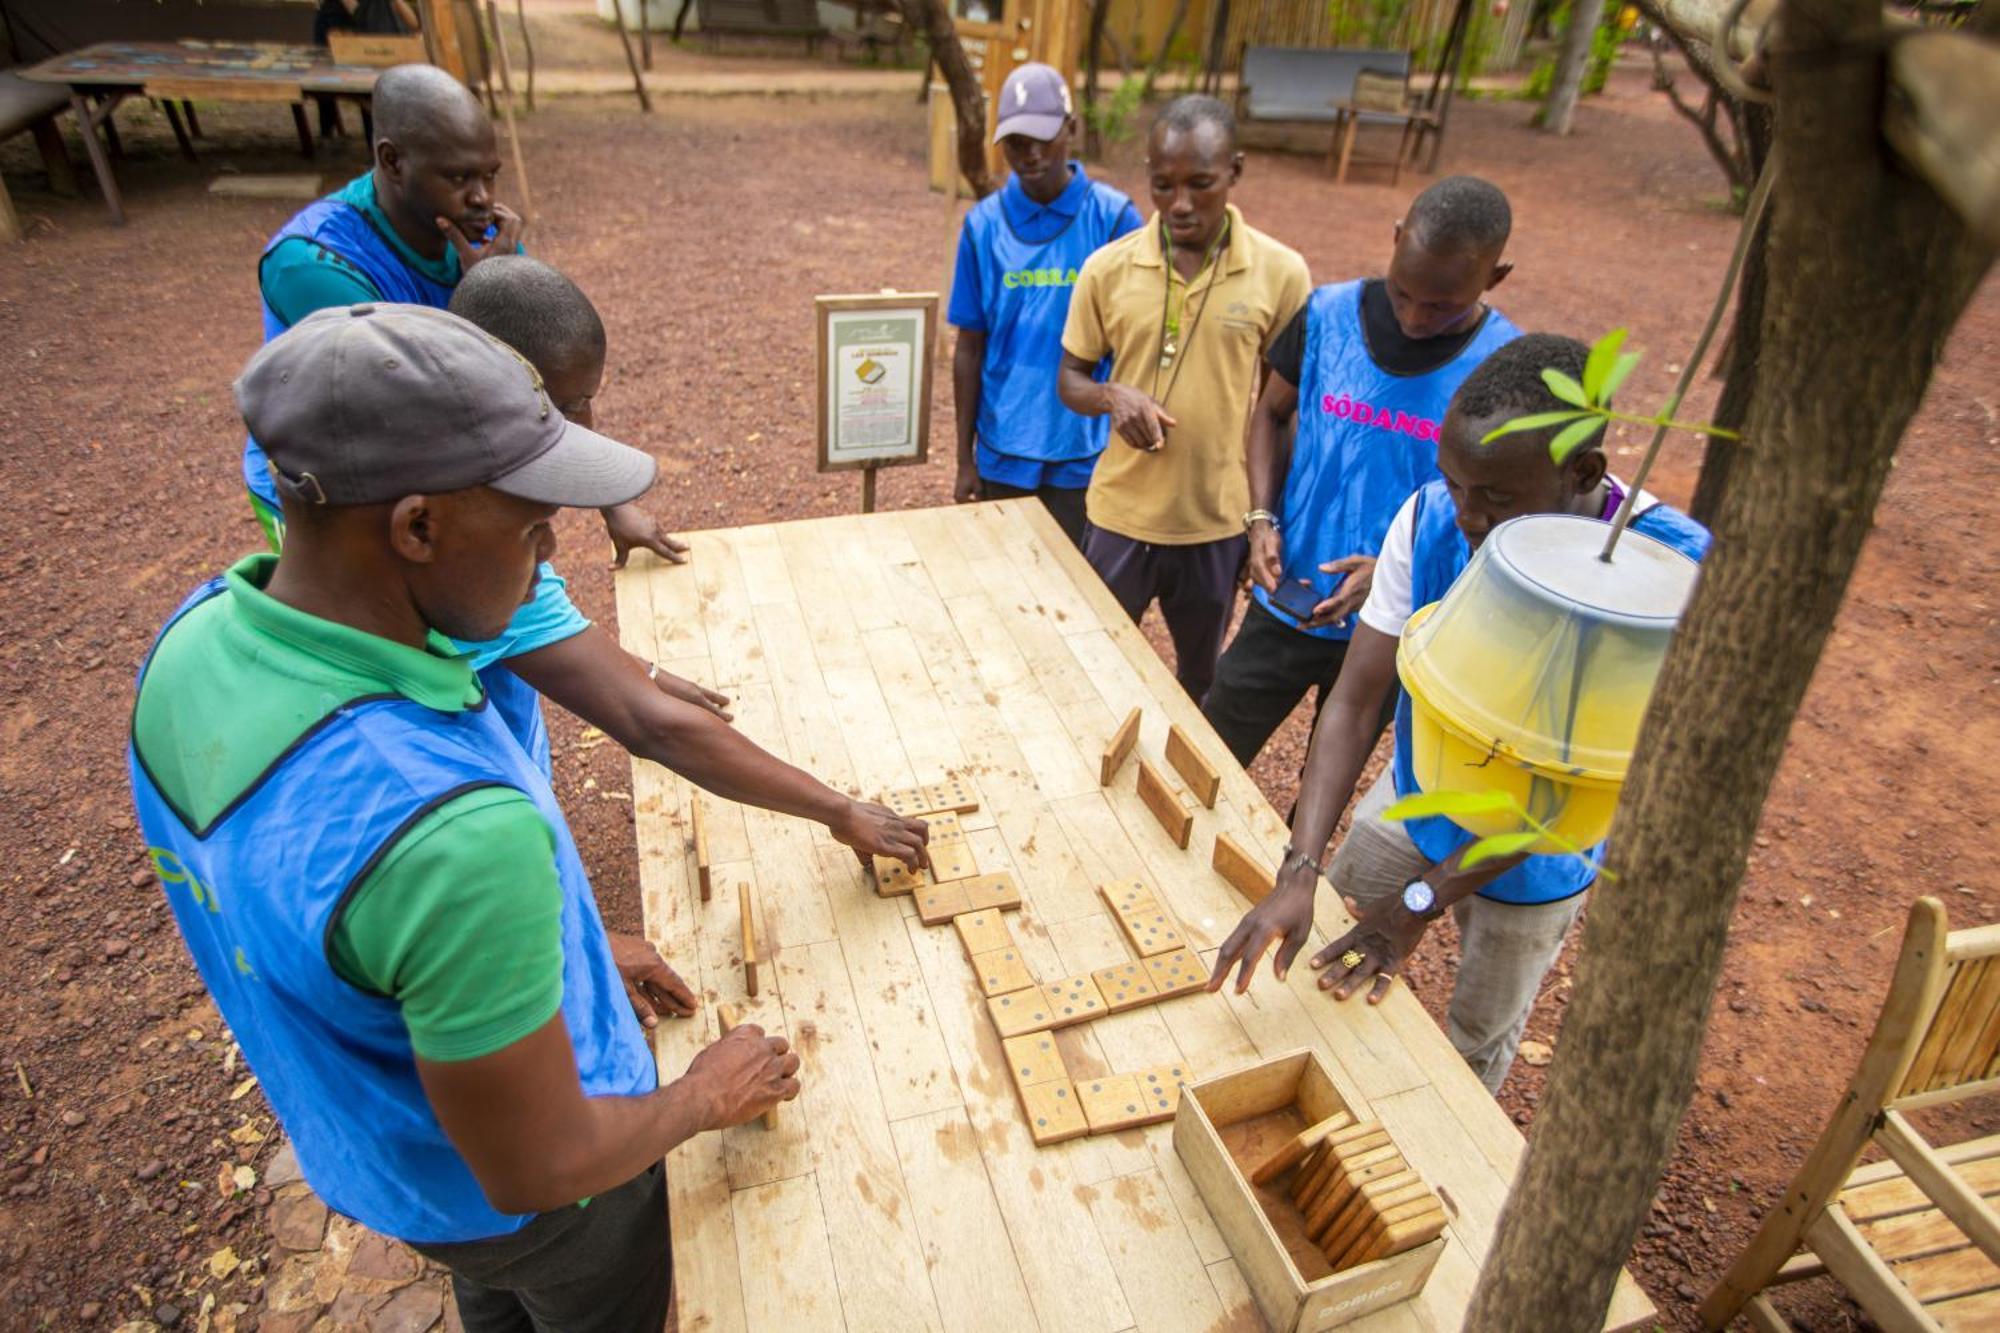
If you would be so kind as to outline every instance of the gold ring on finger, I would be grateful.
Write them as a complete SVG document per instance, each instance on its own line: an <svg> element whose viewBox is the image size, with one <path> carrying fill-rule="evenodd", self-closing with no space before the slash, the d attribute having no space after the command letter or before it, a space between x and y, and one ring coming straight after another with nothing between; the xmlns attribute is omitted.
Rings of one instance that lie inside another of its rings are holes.
<svg viewBox="0 0 2000 1333"><path fill-rule="evenodd" d="M1364 956L1359 951L1351 949L1340 955L1340 962L1350 970L1358 967L1364 960Z"/></svg>

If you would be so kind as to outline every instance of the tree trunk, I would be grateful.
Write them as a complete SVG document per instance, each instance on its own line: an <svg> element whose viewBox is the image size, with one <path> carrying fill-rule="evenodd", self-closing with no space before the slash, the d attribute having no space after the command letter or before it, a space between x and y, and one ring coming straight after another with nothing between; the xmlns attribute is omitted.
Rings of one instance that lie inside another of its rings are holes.
<svg viewBox="0 0 2000 1333"><path fill-rule="evenodd" d="M982 199L997 188L988 171L983 88L959 40L946 0L898 0L909 26L925 34L932 58L950 90L958 127L958 157L961 172L977 197Z"/></svg>
<svg viewBox="0 0 2000 1333"><path fill-rule="evenodd" d="M1795 714L1834 621L1902 432L1919 405L1945 338L1991 259L1929 187L1895 167L1881 134L1884 73L1879 0L1786 0L1773 66L1781 172L1772 197L1766 298L1759 314L1761 385L1749 407L1748 439L1717 513L1717 544L1659 678L1611 843L1606 876L1591 906L1575 988L1548 1090L1465 1323L1470 1330L1595 1330L1655 1190L1692 1088L1731 913L1758 818Z"/></svg>
<svg viewBox="0 0 2000 1333"><path fill-rule="evenodd" d="M1510 7L1506 14L1496 53L1489 67L1497 72L1511 71L1518 66L1535 5L1533 0L1510 0Z"/></svg>
<svg viewBox="0 0 2000 1333"><path fill-rule="evenodd" d="M1167 27L1145 72L1141 96L1142 100L1151 100L1157 79L1169 60L1172 48L1188 15L1190 0L1177 0Z"/></svg>
<svg viewBox="0 0 2000 1333"><path fill-rule="evenodd" d="M1092 0L1088 23L1085 51L1085 72L1083 90L1084 156L1092 161L1100 160L1103 149L1100 131L1096 119L1100 65L1100 49L1109 15L1110 0Z"/></svg>
<svg viewBox="0 0 2000 1333"><path fill-rule="evenodd" d="M1550 90L1540 116L1540 126L1544 131L1567 136L1571 131L1574 113L1589 64L1594 35L1603 14L1605 0L1572 0L1569 22L1557 60Z"/></svg>

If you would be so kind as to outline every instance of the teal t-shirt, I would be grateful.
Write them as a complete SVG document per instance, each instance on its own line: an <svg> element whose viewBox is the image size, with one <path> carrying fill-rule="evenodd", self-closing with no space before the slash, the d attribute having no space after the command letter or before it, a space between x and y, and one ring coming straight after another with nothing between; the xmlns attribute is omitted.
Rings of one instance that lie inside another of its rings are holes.
<svg viewBox="0 0 2000 1333"><path fill-rule="evenodd" d="M273 247L260 263L260 291L268 307L289 326L319 309L379 300L383 297L361 271L339 255L303 237L288 237ZM418 273L444 286L455 286L461 275L457 251L448 245L441 260L426 259L407 245L378 205L372 171L358 177L331 195L362 212L389 242L403 262Z"/></svg>

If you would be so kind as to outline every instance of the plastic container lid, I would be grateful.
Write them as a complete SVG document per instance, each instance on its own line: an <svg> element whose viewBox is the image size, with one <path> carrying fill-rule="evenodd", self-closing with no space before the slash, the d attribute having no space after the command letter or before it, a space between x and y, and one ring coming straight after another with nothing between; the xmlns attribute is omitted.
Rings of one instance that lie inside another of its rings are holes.
<svg viewBox="0 0 2000 1333"><path fill-rule="evenodd" d="M1622 781L1668 641L1699 575L1697 563L1644 533L1627 530L1609 564L1599 559L1609 524L1581 516L1550 514L1518 517L1495 528L1433 614L1410 623L1397 657L1405 687L1459 730L1493 745L1514 759L1558 775Z"/></svg>

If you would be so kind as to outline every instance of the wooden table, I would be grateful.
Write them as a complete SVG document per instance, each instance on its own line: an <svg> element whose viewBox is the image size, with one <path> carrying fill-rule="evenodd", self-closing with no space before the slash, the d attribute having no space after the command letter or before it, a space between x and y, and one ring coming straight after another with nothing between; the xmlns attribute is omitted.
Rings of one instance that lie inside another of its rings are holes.
<svg viewBox="0 0 2000 1333"><path fill-rule="evenodd" d="M1042 1330L1058 1333L1260 1326L1238 1270L1174 1152L1169 1124L1038 1148L1031 1142L980 995L952 929L923 927L908 897L879 898L849 852L815 826L704 795L662 768L634 763L633 795L646 932L706 1001L697 1018L662 1024L656 1041L663 1079L675 1077L714 1035L718 1001L789 1037L803 1057L802 1097L780 1109L778 1123L698 1136L668 1159L681 1324L685 1330ZM1093 886L1119 877L1148 879L1208 961L1246 905L1208 865L1216 832L1228 830L1275 866L1285 827L1038 502L1010 501L696 532L686 567L637 558L616 583L625 646L730 694L741 731L840 788L863 794L964 774L983 802L965 821L981 870L1013 869L1027 901L1010 923L1036 975L1049 979L1126 961L1130 954ZM1198 1079L1304 1046L1320 1051L1347 1092L1364 1095L1420 1172L1456 1207L1448 1247L1420 1298L1349 1326L1366 1330L1457 1329L1523 1146L1518 1132L1402 986L1378 1007L1329 1001L1302 962L1282 985L1263 972L1246 995L1190 995L1063 1030L1058 1041L1077 1076L1185 1062ZM1134 704L1145 708L1138 753L1160 762L1168 723L1182 725L1224 774L1215 810L1197 808L1190 850L1177 849L1136 795L1132 761L1103 789L1097 767L1105 739ZM761 996L745 997L736 884L754 882L764 931ZM715 891L699 902L691 848L691 800L702 801ZM1645 1320L1653 1310L1628 1275L1616 1289L1611 1326ZM1319 934L1345 929L1335 895L1322 893Z"/></svg>
<svg viewBox="0 0 2000 1333"><path fill-rule="evenodd" d="M68 85L73 109L98 182L114 223L124 223L122 200L106 149L96 136L99 129L113 136L111 117L122 100L136 94L158 99L185 157L196 158L189 126L176 106L194 99L289 103L303 153L310 158L314 147L302 103L307 94L345 97L367 103L381 69L334 63L327 48L308 45L183 42L102 42L59 55L21 73L26 79Z"/></svg>

